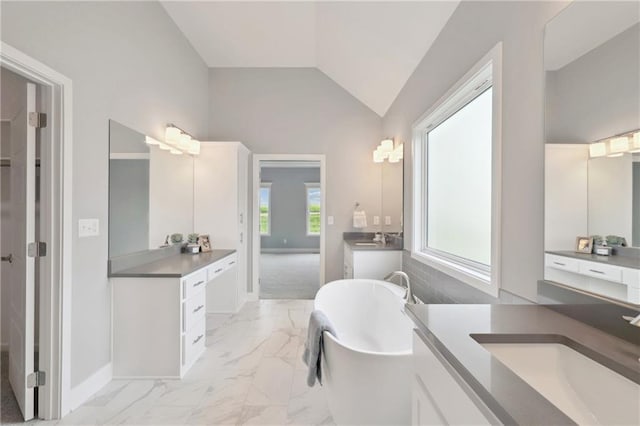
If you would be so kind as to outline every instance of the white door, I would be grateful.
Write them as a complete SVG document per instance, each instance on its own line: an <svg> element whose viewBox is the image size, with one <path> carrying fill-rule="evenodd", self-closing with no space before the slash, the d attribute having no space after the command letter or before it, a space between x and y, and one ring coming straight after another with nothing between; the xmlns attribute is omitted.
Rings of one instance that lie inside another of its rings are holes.
<svg viewBox="0 0 640 426"><path fill-rule="evenodd" d="M35 240L35 200L36 128L29 125L29 112L36 111L36 85L27 82L24 88L24 102L22 110L12 121L10 134L11 148L11 166L10 179L12 211L13 242L12 247L13 262L11 267L10 296L9 380L25 420L33 419L34 415L34 389L28 387L27 381L28 375L34 372L35 296L35 259L28 256L28 244Z"/></svg>
<svg viewBox="0 0 640 426"><path fill-rule="evenodd" d="M240 305L244 303L247 297L248 261L248 222L247 218L248 206L248 168L249 166L248 161L249 153L241 147L238 150L238 213L239 241L237 254L238 258L238 296Z"/></svg>

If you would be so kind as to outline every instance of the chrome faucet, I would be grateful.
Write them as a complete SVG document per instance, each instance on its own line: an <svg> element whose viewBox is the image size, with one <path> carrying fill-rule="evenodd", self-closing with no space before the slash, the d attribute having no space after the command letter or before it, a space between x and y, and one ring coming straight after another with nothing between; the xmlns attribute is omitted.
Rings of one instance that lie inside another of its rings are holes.
<svg viewBox="0 0 640 426"><path fill-rule="evenodd" d="M640 327L640 315L639 313L636 317L626 316L622 316L623 319L627 321L632 325L637 326L635 327Z"/></svg>
<svg viewBox="0 0 640 426"><path fill-rule="evenodd" d="M404 298L405 303L410 304L416 304L417 300L414 294L413 294L409 278L405 272L401 271L394 271L386 276L384 279L385 281L392 282L391 279L397 276L403 278L406 283L406 287L407 289Z"/></svg>

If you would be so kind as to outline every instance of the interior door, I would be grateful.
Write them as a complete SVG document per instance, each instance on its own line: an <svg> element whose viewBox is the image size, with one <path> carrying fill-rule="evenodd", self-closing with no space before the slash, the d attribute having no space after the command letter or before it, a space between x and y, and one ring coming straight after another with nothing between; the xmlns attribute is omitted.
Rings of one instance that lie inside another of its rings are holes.
<svg viewBox="0 0 640 426"><path fill-rule="evenodd" d="M13 228L12 243L13 264L11 268L10 301L9 380L25 420L34 418L34 389L28 386L28 375L34 372L35 296L35 258L28 255L28 244L35 241L35 202L36 128L29 125L29 112L36 112L36 85L26 82L24 89L24 102L21 110L11 123L10 139L11 143L11 165L10 180L12 211L11 219Z"/></svg>

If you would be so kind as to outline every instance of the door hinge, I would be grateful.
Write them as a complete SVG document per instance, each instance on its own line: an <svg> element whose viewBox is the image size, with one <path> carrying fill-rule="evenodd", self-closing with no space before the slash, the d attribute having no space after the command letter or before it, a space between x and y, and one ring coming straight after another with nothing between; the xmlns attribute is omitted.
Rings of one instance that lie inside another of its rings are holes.
<svg viewBox="0 0 640 426"><path fill-rule="evenodd" d="M46 373L43 371L35 371L27 376L27 387L30 388L38 387L43 386L46 384Z"/></svg>
<svg viewBox="0 0 640 426"><path fill-rule="evenodd" d="M29 114L29 125L33 127L40 128L45 128L47 125L47 113L31 112Z"/></svg>
<svg viewBox="0 0 640 426"><path fill-rule="evenodd" d="M47 253L47 244L44 242L33 242L28 244L28 256L31 257L37 258L38 257L45 257Z"/></svg>

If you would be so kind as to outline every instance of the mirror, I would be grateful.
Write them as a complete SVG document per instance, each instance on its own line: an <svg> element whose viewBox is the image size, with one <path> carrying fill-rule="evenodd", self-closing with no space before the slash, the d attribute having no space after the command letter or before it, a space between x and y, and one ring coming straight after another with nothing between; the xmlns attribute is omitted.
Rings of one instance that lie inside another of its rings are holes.
<svg viewBox="0 0 640 426"><path fill-rule="evenodd" d="M397 233L403 231L403 160L393 163L386 160L380 164L382 169L381 173L382 179L381 198L382 196L381 204L382 220L384 221L386 217L389 217L391 222L390 225L385 224L384 228L385 232Z"/></svg>
<svg viewBox="0 0 640 426"><path fill-rule="evenodd" d="M573 250L576 236L622 236L628 246L640 247L640 155L629 152L608 156L594 157L589 150L593 144L623 134L633 136L633 132L640 128L640 13L636 3L630 2L574 2L568 6L547 25L545 33L546 109L546 189L545 250Z"/></svg>
<svg viewBox="0 0 640 426"><path fill-rule="evenodd" d="M640 304L640 295L630 282L640 277L630 270L640 269L640 154L634 144L637 137L640 144L640 10L635 2L573 2L546 25L544 43L545 93L545 280L627 303ZM576 253L577 237L601 236L609 242L608 247L601 247L598 240L590 247L588 237L581 241L582 253Z"/></svg>
<svg viewBox="0 0 640 426"><path fill-rule="evenodd" d="M175 155L156 146L147 145L145 135L129 128L115 121L109 120L109 258L158 248L164 246L167 236L176 233L182 233L186 241L187 234L193 232L193 158L187 154Z"/></svg>

